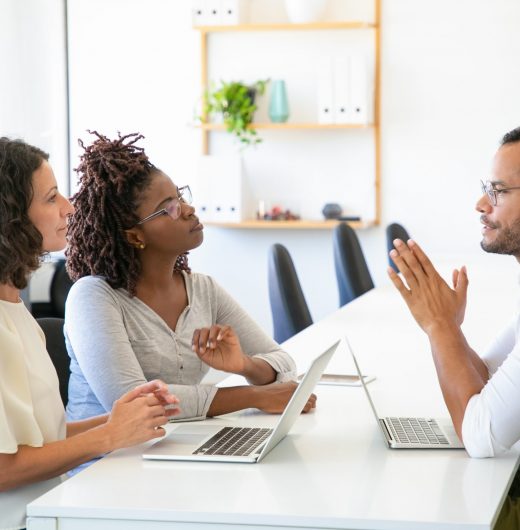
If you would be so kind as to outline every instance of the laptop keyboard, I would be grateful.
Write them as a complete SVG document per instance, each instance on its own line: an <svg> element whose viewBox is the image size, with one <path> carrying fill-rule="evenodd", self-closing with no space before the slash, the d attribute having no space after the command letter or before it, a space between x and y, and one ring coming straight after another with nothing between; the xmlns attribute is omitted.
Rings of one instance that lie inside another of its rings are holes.
<svg viewBox="0 0 520 530"><path fill-rule="evenodd" d="M391 417L386 419L387 424L391 430L392 435L397 442L404 444L444 445L450 445L446 437L445 437L437 423L434 419L418 418L405 418Z"/></svg>
<svg viewBox="0 0 520 530"><path fill-rule="evenodd" d="M271 434L273 429L257 428L224 427L211 438L192 453L195 454L218 455L229 455L242 456L252 454Z"/></svg>

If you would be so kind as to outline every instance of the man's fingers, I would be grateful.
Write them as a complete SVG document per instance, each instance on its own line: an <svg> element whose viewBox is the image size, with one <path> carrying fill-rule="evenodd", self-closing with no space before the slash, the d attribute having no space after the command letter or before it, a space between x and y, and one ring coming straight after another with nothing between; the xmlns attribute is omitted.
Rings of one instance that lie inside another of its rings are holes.
<svg viewBox="0 0 520 530"><path fill-rule="evenodd" d="M393 250L390 252L390 256L396 265L406 281L407 286L411 289L416 288L418 284L418 282L414 272L410 268L407 262L403 258L398 250Z"/></svg>
<svg viewBox="0 0 520 530"><path fill-rule="evenodd" d="M402 280L392 267L388 267L387 272L392 282L399 292L405 301L407 301L409 296L410 296L410 292Z"/></svg>
<svg viewBox="0 0 520 530"><path fill-rule="evenodd" d="M465 295L469 284L469 280L467 274L467 270L464 265L459 271L454 271L454 273L457 272L457 280L455 284L454 282L454 287L457 292Z"/></svg>
<svg viewBox="0 0 520 530"><path fill-rule="evenodd" d="M432 274L436 274L437 272L433 265L431 261L419 245L414 240L410 239L408 242L408 247L416 258L420 264L423 270L427 276L431 276Z"/></svg>
<svg viewBox="0 0 520 530"><path fill-rule="evenodd" d="M457 289L458 280L459 276L459 271L458 269L454 269L452 273L452 284L454 289Z"/></svg>
<svg viewBox="0 0 520 530"><path fill-rule="evenodd" d="M399 269L400 269L408 284L411 288L420 283L426 273L421 263L418 258L408 245L407 245L402 241L397 238L394 242L396 250L408 268L409 272L407 276L406 270L402 270L398 263L396 263ZM410 244L413 241L409 240Z"/></svg>

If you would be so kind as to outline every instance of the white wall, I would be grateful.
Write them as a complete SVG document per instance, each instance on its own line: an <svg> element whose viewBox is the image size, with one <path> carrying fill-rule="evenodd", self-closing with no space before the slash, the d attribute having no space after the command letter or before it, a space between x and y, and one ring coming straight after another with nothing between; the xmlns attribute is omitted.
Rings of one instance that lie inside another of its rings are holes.
<svg viewBox="0 0 520 530"><path fill-rule="evenodd" d="M48 152L60 190L66 195L69 190L68 138L65 28L65 0L0 0L0 47L1 57L0 90L0 136L20 138ZM31 300L48 300L48 286L52 268L45 266L37 272L31 284Z"/></svg>
<svg viewBox="0 0 520 530"><path fill-rule="evenodd" d="M490 159L503 132L520 125L520 101L517 88L520 77L517 61L520 43L515 37L520 17L520 4L511 0L443 1L433 3L421 1L393 0L384 3L383 56L383 200L385 219L401 219L433 252L474 252L479 240L478 215L470 213L479 194L479 180L489 175Z"/></svg>
<svg viewBox="0 0 520 530"><path fill-rule="evenodd" d="M93 138L86 130L96 130L108 136L139 131L146 136L144 146L152 161L176 180L184 181L186 172L191 172L194 158L199 151L199 132L187 124L193 123L193 111L198 92L198 34L191 30L191 14L188 3L166 0L68 0L70 72L71 167L77 167L80 151L76 140L81 137L87 144Z"/></svg>
<svg viewBox="0 0 520 530"><path fill-rule="evenodd" d="M520 4L513 0L470 0L428 2L423 0L383 0L382 45L382 226L359 233L376 285L387 281L384 226L395 219L402 222L427 251L454 265L480 260L478 214L471 210L479 194L479 179L486 176L493 151L502 133L520 124L519 78L517 29L520 18ZM199 92L200 53L197 32L191 30L189 1L162 0L69 0L71 75L71 138L89 138L84 129L93 128L105 133L140 131L147 137L143 144L154 162L180 184L191 181L200 144L200 133L188 127ZM318 319L337 308L337 292L332 259L331 232L321 231L247 231L210 228L205 229L205 244L191 254L192 268L212 275L229 290L266 330L271 331L266 268L268 246L277 241L287 246L293 256L313 317ZM269 166L282 183L284 161L274 157L275 143L280 138L293 149L314 147L321 164L312 167L316 189L320 184L320 174L337 174L342 153L338 138L356 139L352 132L286 133L265 132L265 144L247 156L249 161ZM280 0L253 2L255 17L275 20L284 15ZM317 193L292 177L296 195ZM333 9L348 10L355 2L335 1ZM350 174L363 174L367 167L360 161ZM488 258L493 266L511 258ZM338 157L323 157L333 145ZM328 199L318 191L319 205ZM223 145L226 140L220 137L213 143ZM259 37L259 48L269 45ZM73 166L78 151L73 144Z"/></svg>
<svg viewBox="0 0 520 530"><path fill-rule="evenodd" d="M64 0L0 0L0 47L1 55L0 94L0 135L22 139L41 148L50 154L50 160L60 187L64 193L68 193L67 125L66 71L65 25Z"/></svg>

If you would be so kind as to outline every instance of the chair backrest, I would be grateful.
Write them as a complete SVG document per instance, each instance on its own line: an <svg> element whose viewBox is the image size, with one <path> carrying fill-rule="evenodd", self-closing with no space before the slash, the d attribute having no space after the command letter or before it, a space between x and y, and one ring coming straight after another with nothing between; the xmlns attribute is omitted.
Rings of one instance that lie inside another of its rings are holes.
<svg viewBox="0 0 520 530"><path fill-rule="evenodd" d="M60 390L60 394L65 407L68 401L68 386L70 375L70 358L66 350L63 326L64 328L64 320L61 318L40 318L36 320L44 332L46 339L46 349L54 365L58 375Z"/></svg>
<svg viewBox="0 0 520 530"><path fill-rule="evenodd" d="M396 266L388 254L394 248L393 241L396 239L400 239L405 242L410 238L410 237L407 231L401 224L397 223L392 223L387 226L386 231L387 254L388 258L389 265L397 272L399 272Z"/></svg>
<svg viewBox="0 0 520 530"><path fill-rule="evenodd" d="M333 247L335 268L337 279L339 293L340 307L344 305L373 288L374 284L357 236L353 228L345 223L340 223L334 228L333 235Z"/></svg>
<svg viewBox="0 0 520 530"><path fill-rule="evenodd" d="M282 244L274 244L269 248L268 270L269 295L274 328L274 337L278 344L286 340L313 323L292 259L287 249Z"/></svg>
<svg viewBox="0 0 520 530"><path fill-rule="evenodd" d="M65 304L68 293L73 283L68 274L65 267L66 261L64 260L59 260L56 264L55 270L51 281L50 290L50 299L53 315L59 318L64 318L65 310Z"/></svg>

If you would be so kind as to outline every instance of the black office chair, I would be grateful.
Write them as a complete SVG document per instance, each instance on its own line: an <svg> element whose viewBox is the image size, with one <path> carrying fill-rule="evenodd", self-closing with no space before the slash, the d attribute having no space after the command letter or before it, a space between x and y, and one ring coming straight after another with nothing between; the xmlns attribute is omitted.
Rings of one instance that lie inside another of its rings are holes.
<svg viewBox="0 0 520 530"><path fill-rule="evenodd" d="M333 235L333 243L334 261L339 293L340 307L348 303L373 288L374 284L357 236L353 228L345 223L340 223L334 228Z"/></svg>
<svg viewBox="0 0 520 530"><path fill-rule="evenodd" d="M55 271L52 278L50 288L50 300L52 313L54 317L60 318L64 318L65 312L65 304L68 293L73 283L66 270L66 260L59 260L56 264Z"/></svg>
<svg viewBox="0 0 520 530"><path fill-rule="evenodd" d="M68 386L70 375L70 358L66 350L64 334L63 330L64 322L63 318L40 318L36 320L44 332L46 339L46 348L58 374L60 393L64 406L66 406L68 401Z"/></svg>
<svg viewBox="0 0 520 530"><path fill-rule="evenodd" d="M401 224L397 223L392 223L387 226L386 231L387 253L389 265L397 272L399 272L397 267L392 260L388 254L394 248L393 241L396 239L400 239L405 242L406 242L410 237L407 231Z"/></svg>
<svg viewBox="0 0 520 530"><path fill-rule="evenodd" d="M274 337L278 344L286 340L313 323L292 259L287 249L282 244L275 244L269 248L268 267L268 273L269 295L274 328Z"/></svg>

